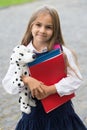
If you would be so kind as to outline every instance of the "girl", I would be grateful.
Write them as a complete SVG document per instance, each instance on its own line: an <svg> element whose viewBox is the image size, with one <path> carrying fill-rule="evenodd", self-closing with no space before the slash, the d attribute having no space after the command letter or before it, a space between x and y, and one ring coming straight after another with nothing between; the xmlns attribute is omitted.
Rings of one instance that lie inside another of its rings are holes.
<svg viewBox="0 0 87 130"><path fill-rule="evenodd" d="M61 96L68 95L76 91L76 89L80 86L82 81L82 77L77 66L75 62L74 54L66 47L62 36L59 18L57 11L53 8L47 7L42 7L33 14L29 22L28 26L21 43L29 48L33 51L37 53L40 53L52 50L54 47L56 43L60 45L64 54L65 54L67 67L67 77L62 79L58 83L54 84L49 87L45 84L40 81L29 76L22 76L23 81L29 88L31 92L32 96L36 102L36 107L32 107L31 113L30 114L22 113L22 117L18 123L15 130L87 130L87 129L82 122L78 116L75 112L71 101L69 101L56 109L52 111L47 114L45 113L40 101L42 99L43 99L52 94L57 93ZM13 75L13 71L15 70L15 65L14 67L10 66L7 74L3 80L3 85L6 90L7 87L9 92L11 91L13 95L14 93L14 87L10 88L11 84L10 81ZM19 90L22 91L22 90L23 89Z"/></svg>

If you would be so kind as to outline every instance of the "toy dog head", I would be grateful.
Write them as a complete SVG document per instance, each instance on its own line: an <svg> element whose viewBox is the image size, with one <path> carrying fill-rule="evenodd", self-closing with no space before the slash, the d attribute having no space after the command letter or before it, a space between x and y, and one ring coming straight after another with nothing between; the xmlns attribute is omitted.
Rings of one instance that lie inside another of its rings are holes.
<svg viewBox="0 0 87 130"><path fill-rule="evenodd" d="M13 50L13 52L10 59L10 63L13 64L14 63L25 64L29 62L32 62L36 57L35 53L31 52L26 46L22 45L20 45L16 46Z"/></svg>

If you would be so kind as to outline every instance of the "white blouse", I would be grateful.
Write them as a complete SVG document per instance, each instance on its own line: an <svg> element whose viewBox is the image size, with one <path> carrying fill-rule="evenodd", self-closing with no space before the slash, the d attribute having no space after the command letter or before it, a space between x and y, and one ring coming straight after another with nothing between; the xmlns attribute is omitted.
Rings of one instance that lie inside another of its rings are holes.
<svg viewBox="0 0 87 130"><path fill-rule="evenodd" d="M67 77L64 78L57 83L55 85L57 91L60 96L67 95L72 93L75 92L76 89L81 85L82 81L82 77L78 68L76 64L75 63L74 58L70 50L64 46L63 45L63 50L67 57L69 63L71 67L67 67ZM15 68L16 68L15 64L10 64L9 68L8 69L7 73L2 81L3 86L6 91L11 94L16 94L23 90L23 89L22 87L20 91L19 88L16 86L12 86L14 85L10 83L12 82L10 82L14 76ZM31 42L27 47L30 49L32 50L30 51L37 51L32 44ZM47 48L46 48L42 51L47 51Z"/></svg>

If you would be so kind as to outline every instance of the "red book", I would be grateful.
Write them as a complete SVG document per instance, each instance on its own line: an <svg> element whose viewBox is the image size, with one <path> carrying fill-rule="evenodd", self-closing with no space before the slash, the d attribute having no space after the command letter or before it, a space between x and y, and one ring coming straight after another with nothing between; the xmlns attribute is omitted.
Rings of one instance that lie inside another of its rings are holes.
<svg viewBox="0 0 87 130"><path fill-rule="evenodd" d="M40 81L41 81L45 84L49 86L54 84L61 80L63 78L67 76L66 73L66 68L63 55L62 53L60 54L58 54L58 55L51 58L40 63L33 65L35 66L30 66L29 68L31 76L35 78ZM63 104L68 101L75 96L74 93L69 95L60 97L58 94L58 93L51 95L47 97L46 98L41 100L41 102L43 106L46 113L47 113L62 105Z"/></svg>

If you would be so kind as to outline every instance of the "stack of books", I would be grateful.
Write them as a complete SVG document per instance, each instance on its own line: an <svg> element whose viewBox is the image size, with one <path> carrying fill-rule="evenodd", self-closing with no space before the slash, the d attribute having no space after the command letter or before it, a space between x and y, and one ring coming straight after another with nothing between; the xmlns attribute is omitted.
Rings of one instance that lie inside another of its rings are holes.
<svg viewBox="0 0 87 130"><path fill-rule="evenodd" d="M40 81L41 81L49 87L49 86L59 82L61 79L66 77L67 75L66 70L66 66L63 53L59 50L61 49L57 49L53 50L44 54L45 55L40 56L34 61L28 64L29 68L30 74L33 78L35 78ZM46 113L48 113L65 103L75 96L75 94L73 93L69 95L67 95L60 97L58 93L54 93L56 94L53 94L41 100L41 102Z"/></svg>

